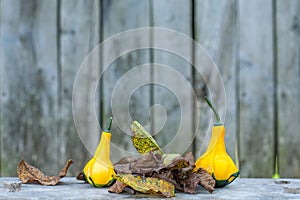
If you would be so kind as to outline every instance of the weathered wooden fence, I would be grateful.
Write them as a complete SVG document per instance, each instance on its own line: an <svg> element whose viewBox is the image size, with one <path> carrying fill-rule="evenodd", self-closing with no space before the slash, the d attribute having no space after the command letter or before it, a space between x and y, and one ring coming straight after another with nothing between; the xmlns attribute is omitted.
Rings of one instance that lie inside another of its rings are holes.
<svg viewBox="0 0 300 200"><path fill-rule="evenodd" d="M282 177L300 177L300 139L299 134L300 122L300 0L194 0L190 1L182 0L99 0L0 0L0 103L1 176L15 176L18 161L23 157L49 174L55 174L70 157L76 162L71 169L71 175L77 174L91 156L82 143L75 127L72 112L72 94L76 73L87 55L98 44L113 35L129 29L144 27L162 27L172 29L185 34L203 45L217 65L223 78L226 94L226 142L229 154L238 161L242 177L271 177L274 172L276 156L279 164L279 172ZM190 63L171 53L156 49L141 49L119 56L122 46L138 45L140 41L134 39L126 41L114 41L115 45L113 49L103 49L89 78L103 70L102 59L111 54L119 57L105 71L99 82L95 98L87 98L91 91L89 87L82 87L81 97L86 97L86 103L77 109L82 109L82 118L80 126L89 136L90 145L94 148L99 138L99 131L90 124L91 112L86 110L85 106L96 100L95 108L101 125L112 114L111 101L112 91L122 76L138 65L153 63L164 64L174 69L188 80L197 96L196 100L183 87L181 95L188 96L180 105L176 96L166 87L156 84L147 84L134 91L128 104L124 104L130 112L132 117L145 125L149 124L151 115L149 130L158 130L167 113L167 118L163 128L155 136L160 146L165 146L173 138L182 120L185 124L182 145L187 139L194 142L186 148L199 157L206 132L210 130L209 123L211 112L203 100L203 96L211 92L207 88L207 82L211 83L217 91L223 89L215 83L215 76L209 72L200 75ZM150 44L166 43L187 53L195 63L200 62L197 56L197 52L192 44L181 42L172 37L165 41L160 41L160 35L146 34ZM116 146L129 151L133 150L129 137L114 123L112 142ZM149 66L145 80L163 80L167 75L156 72L157 68ZM171 153L182 146L178 143L165 150ZM200 106L201 118L196 118L196 101ZM220 106L217 92L212 97L215 103ZM159 104L164 107L164 112L160 107L150 108L153 104ZM201 128L193 139L196 125ZM187 108L182 116L181 105ZM168 80L175 85L178 80ZM113 160L119 156L113 153ZM124 121L128 121L125 114Z"/></svg>

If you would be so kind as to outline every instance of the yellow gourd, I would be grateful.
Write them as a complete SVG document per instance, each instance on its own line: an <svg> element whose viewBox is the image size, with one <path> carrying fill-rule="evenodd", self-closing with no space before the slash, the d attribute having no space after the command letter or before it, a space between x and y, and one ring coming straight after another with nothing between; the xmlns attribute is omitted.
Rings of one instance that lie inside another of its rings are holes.
<svg viewBox="0 0 300 200"><path fill-rule="evenodd" d="M102 133L100 142L97 148L93 157L86 165L83 170L83 174L85 178L92 186L99 187L103 187L111 185L111 184L114 180L115 172L114 170L113 165L110 159L110 142L111 136L110 129L112 121L112 116L109 121L109 123L108 128L104 131Z"/></svg>
<svg viewBox="0 0 300 200"><path fill-rule="evenodd" d="M196 166L194 170L195 171L200 168L204 168L208 173L212 175L216 182L216 187L223 187L229 184L233 181L238 177L240 173L238 169L229 155L227 154L225 144L224 138L225 134L225 128L223 124L220 120L220 118L216 110L206 96L205 99L213 111L217 120L212 129L212 133L210 141L207 149L205 153L197 160L195 164Z"/></svg>

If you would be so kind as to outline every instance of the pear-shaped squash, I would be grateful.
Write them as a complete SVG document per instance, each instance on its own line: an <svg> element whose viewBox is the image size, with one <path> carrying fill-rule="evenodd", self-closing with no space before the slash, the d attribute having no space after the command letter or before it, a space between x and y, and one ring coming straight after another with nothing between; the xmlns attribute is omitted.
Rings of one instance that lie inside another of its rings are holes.
<svg viewBox="0 0 300 200"><path fill-rule="evenodd" d="M212 109L217 119L217 121L212 129L212 133L210 141L207 149L205 153L197 160L195 164L196 166L194 170L195 171L200 168L204 168L208 173L212 175L216 182L216 187L223 187L227 185L233 181L238 177L240 173L238 169L229 155L227 154L225 144L224 138L225 134L225 128L223 124L220 120L220 118L215 108L208 99L206 96L205 98L207 102Z"/></svg>
<svg viewBox="0 0 300 200"><path fill-rule="evenodd" d="M87 163L83 170L83 174L87 182L96 187L103 187L108 186L112 184L114 180L115 173L112 162L111 163L110 156L110 144L111 136L110 129L112 121L112 118L110 118L109 124L107 129L106 130L102 132L101 139L99 144L92 159Z"/></svg>

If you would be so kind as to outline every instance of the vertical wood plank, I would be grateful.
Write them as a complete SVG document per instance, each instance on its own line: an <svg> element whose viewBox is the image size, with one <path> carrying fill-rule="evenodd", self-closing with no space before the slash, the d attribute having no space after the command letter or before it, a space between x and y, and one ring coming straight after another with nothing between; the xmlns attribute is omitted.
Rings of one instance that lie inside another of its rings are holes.
<svg viewBox="0 0 300 200"><path fill-rule="evenodd" d="M100 8L99 1L93 0L84 0L74 1L62 0L60 7L60 58L60 104L59 127L59 162L61 166L67 159L71 158L74 160L74 164L70 170L69 175L75 175L82 170L85 164L91 157L94 152L88 152L81 141L75 126L72 113L72 92L76 74L80 66L88 54L99 42ZM80 108L74 108L81 111L82 118L78 121L77 127L86 134L80 137L94 147L98 144L100 134L98 130L94 130L90 125L94 110L87 110L87 105L94 101L99 102L99 95L96 95L96 99L90 99L88 94L92 92L90 86L91 82L95 79L100 70L100 59L92 60L90 64L95 66L90 73L85 75L86 82L80 85L82 93L74 98L86 98L86 104L81 106ZM99 103L96 103L96 112L99 112Z"/></svg>
<svg viewBox="0 0 300 200"><path fill-rule="evenodd" d="M2 1L0 0L0 178L2 175L2 163L2 148L3 144L2 135L2 83L2 70L3 66L2 57L2 30L2 25L1 27L2 21L1 22L2 16Z"/></svg>
<svg viewBox="0 0 300 200"><path fill-rule="evenodd" d="M237 120L236 115L237 103L236 98L236 79L235 75L236 71L235 61L236 47L235 43L236 38L235 25L235 1L233 0L226 1L210 0L198 0L196 3L196 10L195 31L196 39L208 52L219 69L222 76L225 87L226 96L226 117L225 122L226 130L225 141L228 152L234 160L236 143L236 136L237 132L236 127ZM199 125L201 131L196 140L195 151L197 157L206 149L201 145L203 142L207 144L209 136L205 139L206 133L210 134L211 130L208 129L210 116L212 112L204 100L203 96L208 95L206 89L206 84L200 74L196 73L195 76L195 90L197 91L198 99L200 102L200 121ZM215 101L214 103L220 110L225 108L222 108L218 99L218 94L214 94ZM207 74L207 80L214 81L210 78L211 74ZM218 88L221 86L214 84L214 87Z"/></svg>
<svg viewBox="0 0 300 200"><path fill-rule="evenodd" d="M272 20L272 0L261 1L255 0L252 1L239 1L239 26L240 30L239 35L239 69L240 75L239 79L240 89L239 95L240 99L240 117L239 121L240 125L241 169L241 177L271 177L273 172L274 122L274 111L273 107L274 103L273 63L273 57Z"/></svg>
<svg viewBox="0 0 300 200"><path fill-rule="evenodd" d="M132 120L137 120L144 126L149 126L149 120L150 94L150 86L146 85L139 88L131 94L124 91L127 91L130 79L126 78L126 73L130 71L137 66L144 64L149 63L150 50L136 50L124 55L120 55L120 49L125 46L129 46L138 45L140 38L136 38L129 41L114 41L116 45L111 50L104 46L103 49L103 60L108 55L114 55L117 59L104 71L102 79L103 87L103 95L102 93L103 103L102 124L105 125L107 120L112 115L115 119L112 126L112 139L111 158L113 162L117 161L124 155L137 152L132 144L131 139L130 125L131 121L125 113L129 110ZM120 1L114 0L105 0L102 2L103 8L103 34L104 40L115 34L134 28L147 27L149 26L149 1L129 0ZM123 93L114 94L120 99L112 101L112 94L119 80L122 80L121 87L124 87ZM143 76L138 72L134 78L135 80L142 78L150 81L150 67L145 71ZM128 95L131 95L131 99L129 103L124 101ZM117 113L112 113L112 107L113 106ZM120 123L117 124L116 117Z"/></svg>
<svg viewBox="0 0 300 200"><path fill-rule="evenodd" d="M300 50L299 46L300 42L300 2L296 0L290 1L276 1L277 13L276 17L277 31L277 91L278 106L277 108L278 116L278 123L279 149L280 173L281 177L287 177L300 178L300 156L299 145L300 141L299 137L300 123L299 125L300 115L300 92L299 88L300 82Z"/></svg>
<svg viewBox="0 0 300 200"><path fill-rule="evenodd" d="M1 135L2 139L1 152L2 163L1 164L2 176L16 176L16 167L22 156L29 162L37 166L48 174L53 174L57 173L57 140L56 129L58 92L57 91L58 82L57 71L57 40L56 12L57 1L39 1L3 0L1 3L1 50L1 85L2 89L1 108Z"/></svg>
<svg viewBox="0 0 300 200"><path fill-rule="evenodd" d="M167 74L161 72L161 70L154 67L153 70L153 82L159 82L166 81L171 85L163 86L156 84L154 85L153 102L155 104L161 105L160 109L154 109L154 127L155 137L166 153L183 153L192 150L191 146L184 146L188 143L191 144L194 138L192 115L193 117L192 105L193 101L192 96L192 92L184 87L179 93L175 94L168 88L172 85L177 85L179 80L174 77L168 77ZM191 17L191 1L175 0L177 1L165 0L167 1L153 0L153 26L172 29L180 32L192 37ZM169 52L158 50L154 50L154 57L153 62L165 65L177 71L184 78L191 83L192 81L192 68L190 64L181 58ZM184 49L190 56L190 60L192 57L192 44L185 44L175 38L171 38L167 41L161 41L159 35L153 35L153 44L164 42L171 47ZM185 97L185 101L180 103L177 96ZM171 142L177 137L184 138L184 140ZM184 130L180 129L179 124L183 122ZM161 107L165 108L165 114L162 112ZM184 112L181 112L181 108L183 108ZM167 76L169 80L166 80ZM179 87L183 85L178 85Z"/></svg>

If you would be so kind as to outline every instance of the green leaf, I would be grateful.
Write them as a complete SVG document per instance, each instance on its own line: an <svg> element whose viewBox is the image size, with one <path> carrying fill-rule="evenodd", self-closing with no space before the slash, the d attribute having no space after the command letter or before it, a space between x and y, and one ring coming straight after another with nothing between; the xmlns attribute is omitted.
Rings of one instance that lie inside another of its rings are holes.
<svg viewBox="0 0 300 200"><path fill-rule="evenodd" d="M133 121L131 125L132 136L132 140L133 144L139 153L143 155L149 152L157 152L155 153L163 154L163 152L162 150L154 139L143 127L143 126L136 121Z"/></svg>

